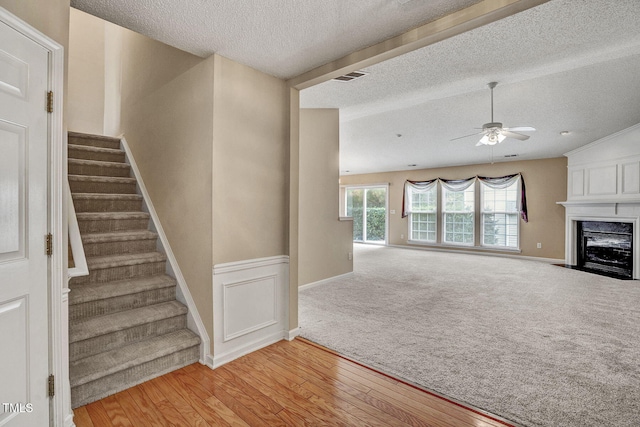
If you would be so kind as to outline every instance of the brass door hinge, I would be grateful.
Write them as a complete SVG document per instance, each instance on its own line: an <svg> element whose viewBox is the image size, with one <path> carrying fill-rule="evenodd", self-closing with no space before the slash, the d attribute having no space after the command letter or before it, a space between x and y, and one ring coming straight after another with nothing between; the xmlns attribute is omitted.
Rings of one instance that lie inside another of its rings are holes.
<svg viewBox="0 0 640 427"><path fill-rule="evenodd" d="M53 374L50 374L48 378L48 395L50 398L55 396L55 378Z"/></svg>
<svg viewBox="0 0 640 427"><path fill-rule="evenodd" d="M52 91L48 91L47 94L46 106L46 110L48 113L52 113L53 111L53 93Z"/></svg>
<svg viewBox="0 0 640 427"><path fill-rule="evenodd" d="M47 256L52 256L53 250L53 237L51 233L48 233L45 237L45 252Z"/></svg>

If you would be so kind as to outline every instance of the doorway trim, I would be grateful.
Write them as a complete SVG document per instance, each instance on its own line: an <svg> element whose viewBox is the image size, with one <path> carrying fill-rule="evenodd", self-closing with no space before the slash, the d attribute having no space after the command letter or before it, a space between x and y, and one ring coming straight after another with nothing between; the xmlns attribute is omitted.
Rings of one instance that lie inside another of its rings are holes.
<svg viewBox="0 0 640 427"><path fill-rule="evenodd" d="M73 412L71 411L68 366L68 279L66 275L66 220L66 196L63 185L66 174L66 140L63 123L64 69L64 47L0 6L0 21L43 47L48 53L48 90L53 92L53 110L48 116L48 163L49 167L48 182L48 228L53 237L53 250L49 265L49 372L55 376L54 395L50 403L50 424L58 426L73 426ZM43 93L43 108L45 98Z"/></svg>

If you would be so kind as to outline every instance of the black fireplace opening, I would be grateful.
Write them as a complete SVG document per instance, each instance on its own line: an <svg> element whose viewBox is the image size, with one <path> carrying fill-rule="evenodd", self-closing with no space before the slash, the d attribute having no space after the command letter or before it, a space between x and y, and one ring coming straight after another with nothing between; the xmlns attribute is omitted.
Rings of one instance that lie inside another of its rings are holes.
<svg viewBox="0 0 640 427"><path fill-rule="evenodd" d="M577 255L578 268L608 276L629 279L633 278L633 224L621 222L587 221L578 221L577 226Z"/></svg>

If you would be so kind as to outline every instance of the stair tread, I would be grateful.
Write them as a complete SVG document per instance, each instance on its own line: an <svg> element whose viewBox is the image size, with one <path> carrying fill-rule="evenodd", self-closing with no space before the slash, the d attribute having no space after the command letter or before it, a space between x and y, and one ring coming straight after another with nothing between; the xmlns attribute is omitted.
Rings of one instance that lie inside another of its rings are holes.
<svg viewBox="0 0 640 427"><path fill-rule="evenodd" d="M136 201L138 200L142 200L142 196L138 194L134 194L106 193L71 193L74 200L78 199L93 200L132 200Z"/></svg>
<svg viewBox="0 0 640 427"><path fill-rule="evenodd" d="M70 382L72 388L107 376L184 349L199 345L201 339L189 329L184 329L131 344L106 352L75 361L70 363Z"/></svg>
<svg viewBox="0 0 640 427"><path fill-rule="evenodd" d="M130 167L130 165L126 163L119 162L115 162L96 160L85 159L69 158L67 162L82 165L88 165L119 168L125 169Z"/></svg>
<svg viewBox="0 0 640 427"><path fill-rule="evenodd" d="M68 149L71 149L89 152L102 153L123 154L124 152L120 149L106 148L87 145L68 144ZM69 157L72 158L74 157Z"/></svg>
<svg viewBox="0 0 640 427"><path fill-rule="evenodd" d="M141 325L186 314L188 309L180 302L174 300L171 301L113 313L104 315L77 320L69 322L69 342L72 343L107 334L135 327Z"/></svg>
<svg viewBox="0 0 640 427"><path fill-rule="evenodd" d="M120 138L100 135L89 134L78 132L72 131L68 131L68 136L69 138L73 137L77 138L90 139L115 142L120 142Z"/></svg>
<svg viewBox="0 0 640 427"><path fill-rule="evenodd" d="M129 254L119 255L113 255L90 257L86 259L89 270L103 269L107 268L127 266L156 262L163 262L167 259L166 255L159 252L148 252L146 253Z"/></svg>
<svg viewBox="0 0 640 427"><path fill-rule="evenodd" d="M127 231L122 231L102 233L89 233L81 235L83 244L94 243L99 243L119 241L146 240L155 239L159 236L152 231L146 230L129 230Z"/></svg>
<svg viewBox="0 0 640 427"><path fill-rule="evenodd" d="M111 212L78 212L76 215L78 221L87 220L102 220L125 219L145 219L150 217L150 213L139 211L126 211L122 212L116 211Z"/></svg>
<svg viewBox="0 0 640 427"><path fill-rule="evenodd" d="M108 176L86 175L74 175L70 174L68 177L69 181L81 181L94 182L117 183L136 183L136 179L133 177L112 177Z"/></svg>
<svg viewBox="0 0 640 427"><path fill-rule="evenodd" d="M116 297L169 287L176 286L176 280L167 275L157 275L154 276L100 283L91 283L74 287L69 295L69 305L79 304L103 299Z"/></svg>

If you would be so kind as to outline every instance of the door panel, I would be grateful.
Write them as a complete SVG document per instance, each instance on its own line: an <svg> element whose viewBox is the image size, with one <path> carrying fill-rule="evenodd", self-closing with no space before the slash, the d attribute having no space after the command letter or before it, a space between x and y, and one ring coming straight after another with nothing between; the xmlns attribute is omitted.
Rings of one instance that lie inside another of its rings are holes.
<svg viewBox="0 0 640 427"><path fill-rule="evenodd" d="M0 161L0 210L3 214L0 218L0 262L24 258L26 242L25 217L25 134L24 128L0 120Z"/></svg>
<svg viewBox="0 0 640 427"><path fill-rule="evenodd" d="M47 379L49 371L49 346L48 259L45 253L45 236L48 231L48 120L45 105L48 82L48 52L39 45L4 23L0 23L0 380L0 426L45 426L49 424L49 400L47 394Z"/></svg>
<svg viewBox="0 0 640 427"><path fill-rule="evenodd" d="M12 346L0 346L0 359L11 369L3 369L3 383L14 385L7 389L2 398L2 403L27 402L29 398L28 384L22 379L28 376L28 368L25 362L29 360L28 347L28 332L26 327L28 320L27 316L28 312L26 296L0 304L0 337L12 337Z"/></svg>

